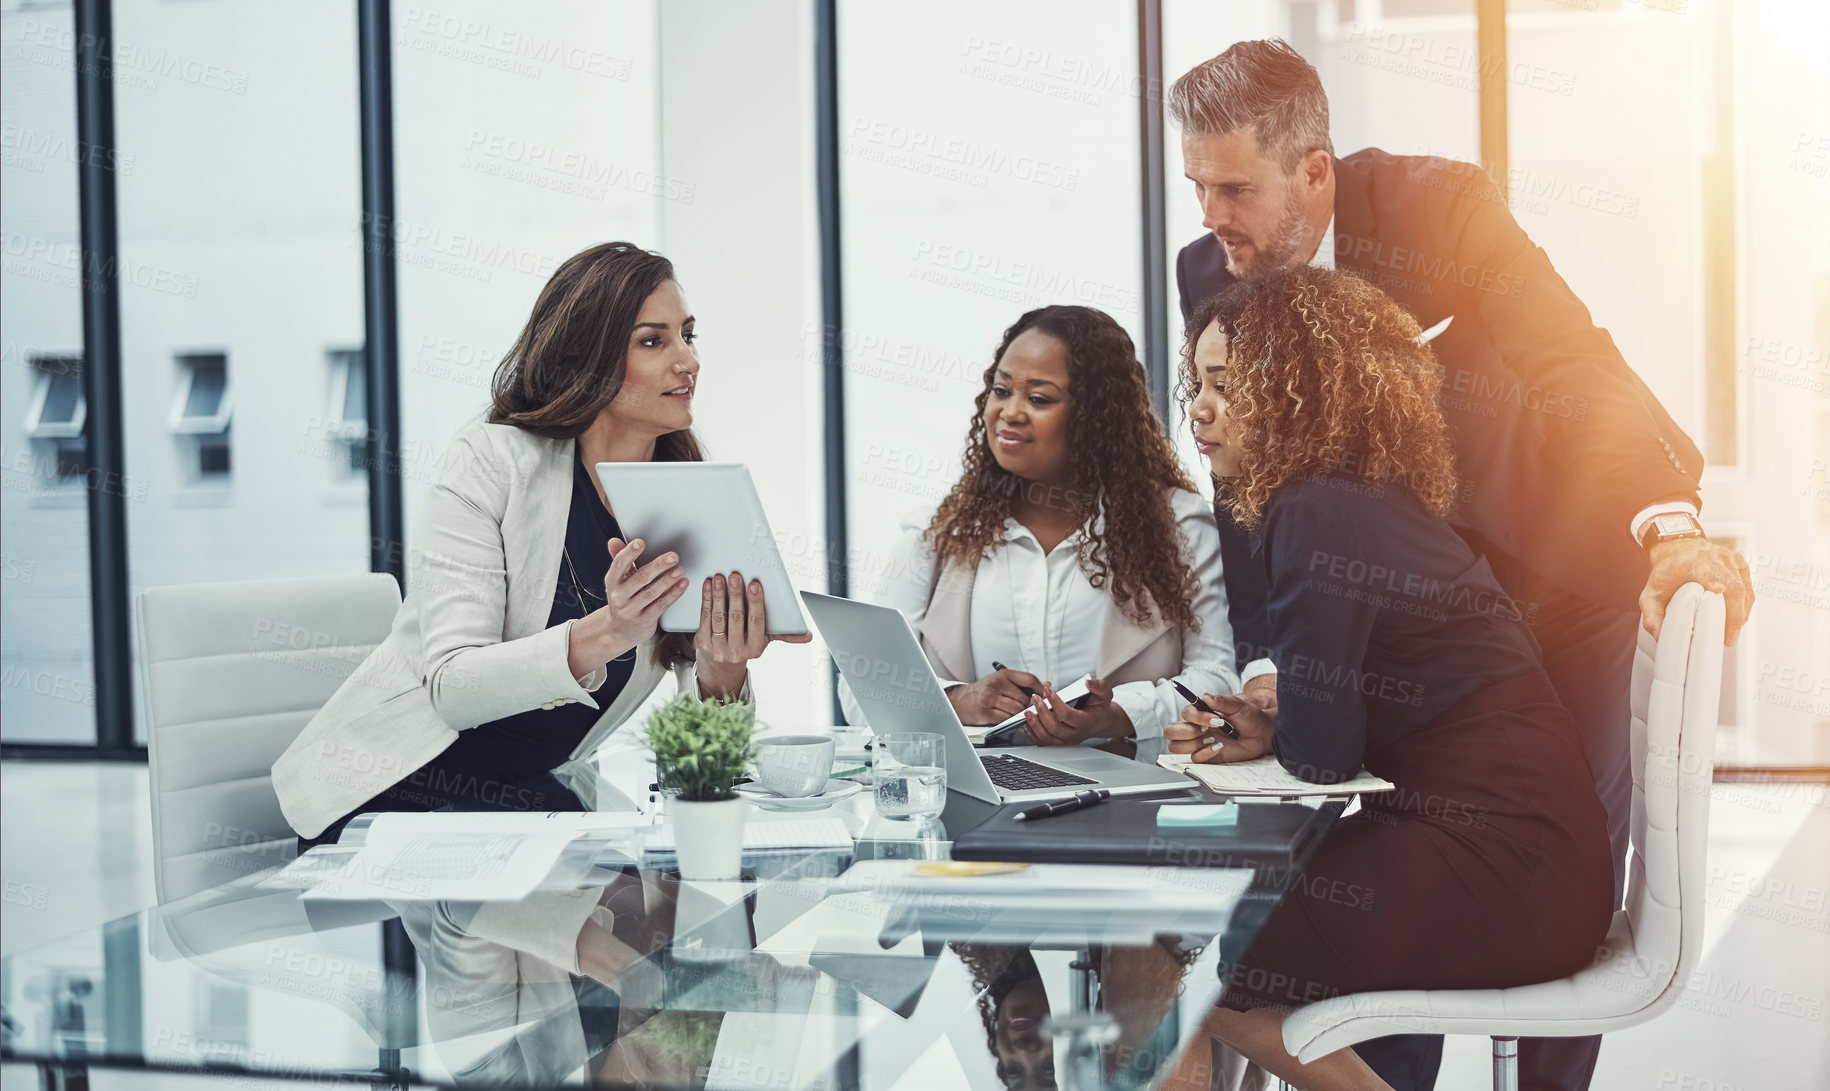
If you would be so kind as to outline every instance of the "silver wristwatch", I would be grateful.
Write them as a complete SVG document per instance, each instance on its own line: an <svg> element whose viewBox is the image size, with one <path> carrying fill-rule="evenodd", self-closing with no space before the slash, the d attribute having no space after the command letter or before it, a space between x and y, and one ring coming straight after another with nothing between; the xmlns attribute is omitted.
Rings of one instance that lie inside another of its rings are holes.
<svg viewBox="0 0 1830 1091"><path fill-rule="evenodd" d="M1682 538L1700 538L1705 536L1700 522L1688 512L1669 512L1653 516L1641 530L1640 540L1643 547L1648 548L1657 543Z"/></svg>

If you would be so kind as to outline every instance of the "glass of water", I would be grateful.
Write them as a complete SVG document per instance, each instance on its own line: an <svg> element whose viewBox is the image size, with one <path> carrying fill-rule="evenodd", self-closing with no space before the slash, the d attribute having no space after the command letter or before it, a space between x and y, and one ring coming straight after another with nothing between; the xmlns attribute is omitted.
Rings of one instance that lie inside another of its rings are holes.
<svg viewBox="0 0 1830 1091"><path fill-rule="evenodd" d="M900 820L925 820L939 815L944 808L947 789L943 735L924 732L904 732L877 737L872 751L876 811L882 817Z"/></svg>

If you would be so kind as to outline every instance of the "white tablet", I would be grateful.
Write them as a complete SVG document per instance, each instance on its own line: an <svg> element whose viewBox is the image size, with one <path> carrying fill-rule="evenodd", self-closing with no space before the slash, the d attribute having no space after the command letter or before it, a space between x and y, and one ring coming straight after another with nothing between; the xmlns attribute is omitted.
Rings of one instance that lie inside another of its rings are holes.
<svg viewBox="0 0 1830 1091"><path fill-rule="evenodd" d="M595 468L625 541L640 537L646 544L640 564L671 550L681 557L690 585L685 594L664 612L658 628L668 632L693 632L699 627L703 580L715 574L736 571L763 584L769 634L803 634L809 630L747 467L736 463L680 462L598 463Z"/></svg>

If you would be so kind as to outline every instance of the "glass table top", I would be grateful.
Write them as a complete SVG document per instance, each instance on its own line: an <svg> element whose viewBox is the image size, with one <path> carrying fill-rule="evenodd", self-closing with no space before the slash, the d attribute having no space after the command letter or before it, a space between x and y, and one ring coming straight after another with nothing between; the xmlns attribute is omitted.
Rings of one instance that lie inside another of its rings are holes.
<svg viewBox="0 0 1830 1091"><path fill-rule="evenodd" d="M916 1078L915 1087L1150 1087L1168 1072L1222 992L1221 966L1241 958L1295 871L1210 869L1212 895L1167 910L1142 897L1123 907L1074 912L1054 903L920 898L847 883L841 876L857 860L947 860L953 832L975 826L992 808L953 792L938 823L893 823L872 814L869 792L837 804L858 839L852 850L749 858L741 881L684 883L674 871L602 859L586 882L508 902L331 902L264 885L259 873L146 910L70 940L9 956L0 969L5 1059L321 1079L470 1086L885 1088ZM1140 884L1164 868L1136 868Z"/></svg>

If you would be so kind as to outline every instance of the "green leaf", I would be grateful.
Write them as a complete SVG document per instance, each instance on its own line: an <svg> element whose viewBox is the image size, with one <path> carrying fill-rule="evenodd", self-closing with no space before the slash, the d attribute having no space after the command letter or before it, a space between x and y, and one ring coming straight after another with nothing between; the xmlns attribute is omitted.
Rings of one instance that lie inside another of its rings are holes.
<svg viewBox="0 0 1830 1091"><path fill-rule="evenodd" d="M684 693L656 710L649 718L645 738L654 753L658 778L662 786L680 791L680 798L687 801L712 801L731 798L733 783L742 776L754 752L753 736L755 728L754 707L739 701L719 699L703 701Z"/></svg>

